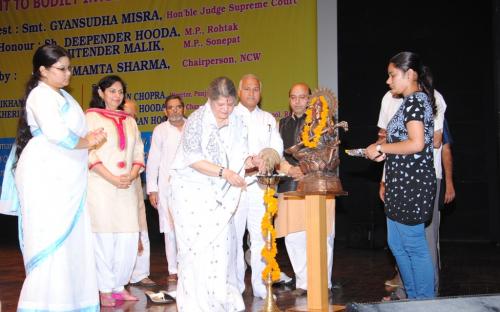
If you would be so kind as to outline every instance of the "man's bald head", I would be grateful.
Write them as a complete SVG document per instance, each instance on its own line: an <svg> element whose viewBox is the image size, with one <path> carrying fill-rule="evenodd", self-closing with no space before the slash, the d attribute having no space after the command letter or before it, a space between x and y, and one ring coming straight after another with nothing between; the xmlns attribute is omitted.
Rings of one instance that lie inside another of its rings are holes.
<svg viewBox="0 0 500 312"><path fill-rule="evenodd" d="M292 86L289 91L289 99L290 107L293 113L298 117L302 116L307 108L309 98L311 91L307 84L300 82L302 83L297 83Z"/></svg>
<svg viewBox="0 0 500 312"><path fill-rule="evenodd" d="M246 107L248 110L252 111L256 108L259 103L261 99L261 95L262 85L258 77L252 74L247 74L242 77L239 84L238 93L239 99L242 105Z"/></svg>

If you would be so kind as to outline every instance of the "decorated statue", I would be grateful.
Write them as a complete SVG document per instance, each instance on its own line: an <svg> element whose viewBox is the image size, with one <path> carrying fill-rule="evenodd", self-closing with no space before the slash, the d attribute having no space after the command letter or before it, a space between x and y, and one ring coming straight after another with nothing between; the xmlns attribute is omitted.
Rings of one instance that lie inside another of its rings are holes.
<svg viewBox="0 0 500 312"><path fill-rule="evenodd" d="M338 138L338 128L343 128L346 132L348 129L348 124L344 121L335 124L335 119L338 107L337 99L329 89L320 89L315 91L312 95L307 108L305 122L301 134L297 138L298 143L284 151L291 155L299 161L299 165L305 176L299 182L296 193L310 194L317 193L319 194L326 193L337 195L345 194L338 177L337 168L339 164L338 149L340 142Z"/></svg>

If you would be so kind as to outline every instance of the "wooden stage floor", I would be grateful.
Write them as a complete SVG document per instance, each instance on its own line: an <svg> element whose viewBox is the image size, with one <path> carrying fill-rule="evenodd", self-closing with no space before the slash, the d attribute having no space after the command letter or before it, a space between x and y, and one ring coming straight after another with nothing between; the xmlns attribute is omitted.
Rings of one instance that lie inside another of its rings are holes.
<svg viewBox="0 0 500 312"><path fill-rule="evenodd" d="M500 248L492 244L480 243L461 243L441 242L442 258L441 287L440 296L455 296L500 293ZM384 281L392 276L393 264L389 253L385 248L373 249L356 249L347 247L344 241L336 241L333 276L336 286L330 299L332 304L343 305L352 302L377 302L388 293L384 286ZM24 272L21 255L15 242L5 243L0 243L0 297L1 307L0 311L5 312L15 311L20 290L24 277ZM175 284L167 284L166 279L167 273L162 240L152 239L151 266L151 278L161 285L151 290L168 289L175 289ZM114 309L105 309L101 311L146 311L167 312L176 311L175 304L163 305L155 305L148 303L144 294L145 287L130 287L131 291L140 298L140 302L133 302ZM306 296L296 297L292 294L292 288L275 288L278 306L284 311L289 308L306 305ZM247 311L259 311L264 301L253 297L251 290L247 290L243 293ZM279 253L278 260L283 271L289 275L293 274L283 242L279 241ZM247 271L247 285L249 285L249 271Z"/></svg>

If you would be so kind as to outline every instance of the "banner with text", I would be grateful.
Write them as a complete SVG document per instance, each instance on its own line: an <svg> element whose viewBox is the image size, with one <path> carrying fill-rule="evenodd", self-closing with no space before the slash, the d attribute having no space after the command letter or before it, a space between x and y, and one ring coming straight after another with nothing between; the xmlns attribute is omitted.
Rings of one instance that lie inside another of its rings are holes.
<svg viewBox="0 0 500 312"><path fill-rule="evenodd" d="M170 94L178 94L184 98L188 114L206 101L206 88L213 78L223 75L230 77L237 84L242 74L253 73L260 77L263 84L262 108L273 113L278 119L288 114L288 90L293 82L306 82L314 88L317 84L316 1L302 0L227 1L200 0L194 1L176 0L0 0L0 138L14 138L25 84L32 72L31 61L34 52L41 44L54 42L66 48L72 56L73 76L68 90L86 110L90 101L92 85L105 75L112 74L120 75L127 82L128 96L137 102L139 110L138 124L142 132L147 133L163 120L163 99Z"/></svg>

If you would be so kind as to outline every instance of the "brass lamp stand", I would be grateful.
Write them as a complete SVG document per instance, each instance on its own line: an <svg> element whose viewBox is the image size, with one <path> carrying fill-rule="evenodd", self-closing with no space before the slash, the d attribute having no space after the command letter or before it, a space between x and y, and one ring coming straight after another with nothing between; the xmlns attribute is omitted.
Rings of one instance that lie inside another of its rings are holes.
<svg viewBox="0 0 500 312"><path fill-rule="evenodd" d="M281 312L281 311L276 304L273 294L272 288L273 282L273 275L272 277L273 270L269 268L271 264L269 259L267 259L268 262L265 271L267 268L267 276L263 276L264 282L266 286L266 297L264 305L260 311L263 312ZM273 221L276 211L271 211L268 202L266 205L266 212L263 217L262 225L266 224L270 225L265 234L266 243L263 249L263 253L270 253L273 248L273 242L275 245L275 237L273 237L273 233L274 229L273 225ZM257 178L260 184L266 185L266 196L272 190L279 181L280 176L276 175L258 175ZM273 198L274 201L278 199ZM271 261L275 259L273 258Z"/></svg>

